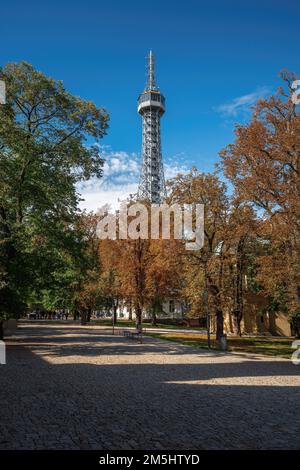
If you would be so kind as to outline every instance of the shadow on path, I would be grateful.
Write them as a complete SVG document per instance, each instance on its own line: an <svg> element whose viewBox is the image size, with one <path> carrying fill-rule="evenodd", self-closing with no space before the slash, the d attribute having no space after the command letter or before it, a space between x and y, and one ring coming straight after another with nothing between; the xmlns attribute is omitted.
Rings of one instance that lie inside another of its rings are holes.
<svg viewBox="0 0 300 470"><path fill-rule="evenodd" d="M121 337L108 334L68 328L63 331L59 328L42 328L34 331L26 328L20 330L8 348L8 364L0 367L1 390L0 449L217 449L266 449L273 448L296 449L300 447L299 427L300 405L300 393L297 367L287 361L275 360L251 360L230 355L210 354L178 345L170 345L152 339L141 345L132 343ZM99 346L94 344L99 336ZM113 359L114 363L108 363L108 358ZM68 333L80 336L69 337ZM24 332L30 336L23 338ZM75 356L80 356L80 364Z"/></svg>

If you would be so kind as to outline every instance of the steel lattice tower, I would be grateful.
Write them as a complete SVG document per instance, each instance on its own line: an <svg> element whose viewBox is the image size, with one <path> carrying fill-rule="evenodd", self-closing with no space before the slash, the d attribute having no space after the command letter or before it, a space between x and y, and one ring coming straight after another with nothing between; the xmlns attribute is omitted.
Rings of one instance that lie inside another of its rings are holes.
<svg viewBox="0 0 300 470"><path fill-rule="evenodd" d="M142 165L138 193L138 197L142 200L146 199L153 203L160 203L165 198L166 194L161 148L160 125L160 119L165 111L165 98L160 92L155 80L154 65L154 56L151 50L148 56L147 80L145 89L140 95L138 99L138 111L141 115L143 119L142 144Z"/></svg>

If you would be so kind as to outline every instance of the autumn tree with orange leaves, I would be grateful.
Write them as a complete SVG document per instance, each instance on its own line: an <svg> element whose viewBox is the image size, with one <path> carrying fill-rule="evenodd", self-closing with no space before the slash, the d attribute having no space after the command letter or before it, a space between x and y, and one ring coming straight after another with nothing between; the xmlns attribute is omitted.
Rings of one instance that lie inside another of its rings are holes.
<svg viewBox="0 0 300 470"><path fill-rule="evenodd" d="M220 181L216 175L203 174L198 172L194 167L189 174L178 176L169 181L170 193L170 202L181 204L204 204L205 208L205 214L204 227L205 241L204 246L201 250L188 252L185 254L191 263L198 263L204 278L204 289L208 292L211 308L215 315L217 328L216 327L217 340L223 335L224 323L223 288L223 275L224 253L223 236L228 216L229 202L226 192L225 184ZM203 284L198 287L203 290Z"/></svg>
<svg viewBox="0 0 300 470"><path fill-rule="evenodd" d="M259 100L254 108L253 116L250 122L236 127L236 141L221 152L222 166L225 174L230 180L234 187L236 201L241 205L250 203L256 211L261 221L261 236L264 240L265 250L259 259L258 278L264 292L282 301L282 305L287 305L290 313L296 313L300 311L300 273L299 269L300 253L300 116L296 106L292 99L293 88L292 83L297 78L294 74L285 71L280 74L286 86L280 88L276 94L266 99Z"/></svg>

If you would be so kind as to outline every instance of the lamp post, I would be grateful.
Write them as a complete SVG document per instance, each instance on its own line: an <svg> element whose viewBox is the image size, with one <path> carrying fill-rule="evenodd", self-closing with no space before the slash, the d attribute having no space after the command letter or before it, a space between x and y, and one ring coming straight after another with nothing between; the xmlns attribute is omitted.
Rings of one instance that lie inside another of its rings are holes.
<svg viewBox="0 0 300 470"><path fill-rule="evenodd" d="M115 325L115 321L114 308L114 302L113 300L113 304L112 319L112 332L114 336Z"/></svg>
<svg viewBox="0 0 300 470"><path fill-rule="evenodd" d="M211 346L210 329L210 318L208 304L208 293L207 288L204 292L204 301L206 317L207 335L207 341L208 347L210 350Z"/></svg>
<svg viewBox="0 0 300 470"><path fill-rule="evenodd" d="M116 320L117 314L118 302L118 298L113 298L113 306L112 319L113 335L114 335Z"/></svg>

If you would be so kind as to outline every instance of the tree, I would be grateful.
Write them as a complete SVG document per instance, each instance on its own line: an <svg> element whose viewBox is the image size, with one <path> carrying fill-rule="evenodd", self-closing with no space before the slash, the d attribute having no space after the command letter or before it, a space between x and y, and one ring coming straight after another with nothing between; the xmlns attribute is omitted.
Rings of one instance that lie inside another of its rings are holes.
<svg viewBox="0 0 300 470"><path fill-rule="evenodd" d="M227 223L224 229L223 236L224 270L223 268L224 287L224 300L231 315L232 321L233 332L237 335L241 336L241 321L243 317L245 290L245 284L244 279L246 275L249 275L248 268L251 263L251 258L255 252L257 241L257 232L259 228L258 222L255 216L253 209L246 204L242 205L231 203Z"/></svg>
<svg viewBox="0 0 300 470"><path fill-rule="evenodd" d="M290 96L293 92L292 83L297 77L293 74L285 71L280 74L287 86L287 91L280 87L277 94L266 99L259 100L254 107L253 116L249 123L237 126L235 142L227 147L221 152L222 166L225 174L233 184L236 199L240 204L251 203L258 213L262 221L262 232L268 249L261 261L261 273L265 270L264 280L260 275L260 282L265 288L265 292L272 295L284 289L290 312L300 311L300 276L299 272L300 252L300 141L300 117L295 104Z"/></svg>
<svg viewBox="0 0 300 470"><path fill-rule="evenodd" d="M181 175L181 174L169 181L170 191L170 202L181 204L204 204L205 208L204 233L205 237L204 247L200 250L185 253L191 263L197 262L201 268L204 280L204 285L208 292L210 303L215 315L216 321L216 335L218 340L223 334L224 326L223 303L223 282L224 250L223 238L228 216L229 202L226 192L225 184L220 181L216 175L200 173L194 167L187 175ZM199 289L203 288L202 281Z"/></svg>
<svg viewBox="0 0 300 470"><path fill-rule="evenodd" d="M78 198L75 184L92 176L101 177L103 162L96 146L87 145L87 139L95 145L106 132L108 116L105 110L97 107L92 103L73 96L65 90L63 84L44 75L25 62L8 64L0 70L0 79L6 81L7 103L0 106L0 246L1 253L0 306L0 318L17 313L23 308L30 290L41 289L44 279L51 277L52 266L45 263L41 255L47 251L50 259L53 244L66 250L70 248L68 242L73 233L78 214L77 210Z"/></svg>
<svg viewBox="0 0 300 470"><path fill-rule="evenodd" d="M122 292L123 292L125 296L130 298L136 315L136 328L140 331L142 323L142 318L143 310L146 304L146 293L145 291L146 273L148 262L148 258L149 240L139 238L136 240L121 240L122 246L122 251L119 264L119 271L120 275Z"/></svg>
<svg viewBox="0 0 300 470"><path fill-rule="evenodd" d="M100 260L101 268L99 274L104 294L112 308L115 316L118 305L126 305L130 312L134 309L137 329L141 328L143 312L147 311L151 313L153 323L156 324L156 316L162 309L162 303L165 298L173 298L179 294L180 280L179 258L175 255L179 253L179 242L173 239L169 240L143 238L140 232L140 226L137 222L137 239L132 239L102 240L100 244ZM135 217L131 216L127 218L131 223L135 221Z"/></svg>
<svg viewBox="0 0 300 470"><path fill-rule="evenodd" d="M156 325L156 315L162 311L162 304L165 299L175 299L180 297L182 286L182 278L180 264L182 245L179 241L171 238L170 240L156 239L150 240L147 258L147 263L145 277L145 302L151 313L153 325Z"/></svg>
<svg viewBox="0 0 300 470"><path fill-rule="evenodd" d="M117 311L119 304L120 297L122 296L122 291L121 287L122 283L119 265L120 267L120 257L122 254L122 248L119 240L115 240L105 239L100 242L99 248L100 266L99 277L98 281L100 286L101 294L102 298L105 299L105 307L107 312L112 311L114 325L117 320Z"/></svg>
<svg viewBox="0 0 300 470"><path fill-rule="evenodd" d="M99 218L97 214L84 212L80 215L76 229L76 233L80 234L80 238L82 241L82 252L78 253L77 262L78 267L76 277L76 281L70 285L73 295L73 308L81 316L81 320L83 324L90 321L93 309L95 309L101 296L99 288L98 275L100 265L99 254L99 240L97 236L97 227Z"/></svg>

